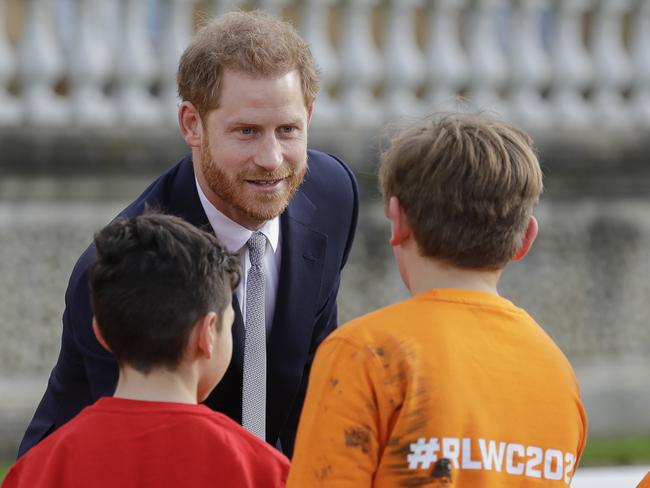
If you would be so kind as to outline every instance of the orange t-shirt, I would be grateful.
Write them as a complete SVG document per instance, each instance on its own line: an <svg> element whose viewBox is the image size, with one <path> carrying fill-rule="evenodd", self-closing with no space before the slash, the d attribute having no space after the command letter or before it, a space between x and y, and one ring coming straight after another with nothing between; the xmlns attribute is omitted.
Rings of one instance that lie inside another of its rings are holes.
<svg viewBox="0 0 650 488"><path fill-rule="evenodd" d="M587 422L574 372L564 354L527 313L501 297L484 292L453 289L434 289L350 322L333 333L319 347L312 371L288 481L288 487L335 486L363 487L432 486L475 487L568 486L586 442Z"/></svg>
<svg viewBox="0 0 650 488"><path fill-rule="evenodd" d="M641 481L637 487L638 488L650 488L650 472L645 475L645 476Z"/></svg>

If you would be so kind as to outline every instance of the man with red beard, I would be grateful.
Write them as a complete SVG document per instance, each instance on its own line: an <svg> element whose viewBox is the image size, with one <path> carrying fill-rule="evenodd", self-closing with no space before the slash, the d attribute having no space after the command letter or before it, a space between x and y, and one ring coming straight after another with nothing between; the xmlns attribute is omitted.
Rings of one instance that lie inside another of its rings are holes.
<svg viewBox="0 0 650 488"><path fill-rule="evenodd" d="M179 216L196 226L213 231L231 252L239 252L243 280L233 297L233 358L223 379L204 404L226 414L291 457L298 422L314 352L321 341L337 326L336 299L342 270L350 250L357 221L358 197L354 176L342 161L331 155L307 149L307 131L319 83L311 51L290 25L260 12L233 12L210 21L195 37L180 59L178 74L179 105L178 118L182 135L192 153L163 174L118 216L132 217L152 208ZM44 395L21 444L19 456L100 397L113 394L119 372L114 358L101 347L93 334L87 272L96 250L91 245L76 262L66 294L61 350Z"/></svg>

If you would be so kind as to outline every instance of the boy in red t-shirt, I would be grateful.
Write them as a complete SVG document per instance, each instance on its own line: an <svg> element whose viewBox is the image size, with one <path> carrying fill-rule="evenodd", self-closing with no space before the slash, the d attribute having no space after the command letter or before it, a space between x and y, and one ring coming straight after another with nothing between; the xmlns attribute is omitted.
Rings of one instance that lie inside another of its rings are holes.
<svg viewBox="0 0 650 488"><path fill-rule="evenodd" d="M284 486L289 466L287 458L225 416L197 403L203 401L221 379L231 359L233 310L231 306L232 292L240 280L238 259L226 250L214 236L199 230L179 218L152 213L113 222L95 236L96 259L90 270L94 331L100 343L114 354L121 370L114 397L103 397L32 449L13 466L2 484L3 488L30 487L154 487L203 486L270 487Z"/></svg>

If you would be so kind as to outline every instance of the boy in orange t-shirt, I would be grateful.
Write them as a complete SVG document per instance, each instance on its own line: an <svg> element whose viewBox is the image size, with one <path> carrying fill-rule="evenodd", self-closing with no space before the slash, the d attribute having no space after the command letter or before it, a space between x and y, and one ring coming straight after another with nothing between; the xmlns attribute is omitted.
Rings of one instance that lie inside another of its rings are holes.
<svg viewBox="0 0 650 488"><path fill-rule="evenodd" d="M187 486L284 487L290 463L285 456L226 416L196 403L204 400L221 379L231 361L232 349L231 327L234 315L231 305L232 293L239 281L238 258L226 251L217 238L192 226L180 218L157 214L146 215L114 221L95 236L96 257L89 273L94 316L93 329L100 343L114 354L119 366L119 378L114 397L103 397L30 450L11 468L2 484L3 488L170 487Z"/></svg>
<svg viewBox="0 0 650 488"><path fill-rule="evenodd" d="M587 423L574 373L564 354L527 313L499 295L496 287L505 264L525 257L537 234L538 225L531 213L542 191L542 174L529 137L520 130L493 119L475 115L452 114L422 121L401 133L382 156L379 179L391 228L391 242L401 276L413 297L354 320L331 334L317 350L287 486L380 487L413 486L494 487L569 486L586 441Z"/></svg>

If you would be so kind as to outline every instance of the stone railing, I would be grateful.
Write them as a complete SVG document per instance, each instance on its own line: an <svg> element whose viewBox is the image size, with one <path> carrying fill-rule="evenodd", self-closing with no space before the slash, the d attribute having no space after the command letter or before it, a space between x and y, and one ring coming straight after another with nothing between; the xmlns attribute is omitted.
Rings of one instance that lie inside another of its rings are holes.
<svg viewBox="0 0 650 488"><path fill-rule="evenodd" d="M149 127L171 126L176 120L175 76L178 59L196 26L196 19L238 7L257 7L291 18L309 42L322 72L323 88L316 105L315 123L325 127L373 128L400 115L413 115L450 108L461 95L467 107L493 110L530 129L641 129L650 127L650 0L317 0L261 0L257 3L222 0L0 0L0 124L6 126L32 125L53 127L130 125Z"/></svg>

